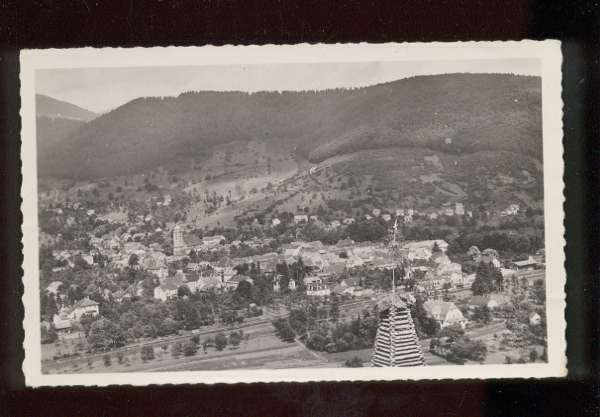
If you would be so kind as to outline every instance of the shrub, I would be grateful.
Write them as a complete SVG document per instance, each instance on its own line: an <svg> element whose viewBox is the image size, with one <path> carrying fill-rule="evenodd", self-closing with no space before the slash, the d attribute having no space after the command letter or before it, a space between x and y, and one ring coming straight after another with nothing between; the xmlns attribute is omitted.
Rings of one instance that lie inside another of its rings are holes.
<svg viewBox="0 0 600 417"><path fill-rule="evenodd" d="M239 346L242 340L242 336L237 332L232 332L229 336L229 344L235 347Z"/></svg>
<svg viewBox="0 0 600 417"><path fill-rule="evenodd" d="M178 342L172 345L171 353L174 358L178 358L183 352L183 348L181 343Z"/></svg>
<svg viewBox="0 0 600 417"><path fill-rule="evenodd" d="M218 351L222 351L227 345L227 338L224 333L220 333L215 336L215 346Z"/></svg>
<svg viewBox="0 0 600 417"><path fill-rule="evenodd" d="M349 367L363 367L363 363L362 359L356 356L354 356L354 357L350 359L345 361L344 366Z"/></svg>
<svg viewBox="0 0 600 417"><path fill-rule="evenodd" d="M145 362L149 360L153 360L155 357L154 348L151 346L143 346L141 350L141 360Z"/></svg>
<svg viewBox="0 0 600 417"><path fill-rule="evenodd" d="M197 344L190 340L183 345L183 352L184 356L191 356L195 355L198 349Z"/></svg>

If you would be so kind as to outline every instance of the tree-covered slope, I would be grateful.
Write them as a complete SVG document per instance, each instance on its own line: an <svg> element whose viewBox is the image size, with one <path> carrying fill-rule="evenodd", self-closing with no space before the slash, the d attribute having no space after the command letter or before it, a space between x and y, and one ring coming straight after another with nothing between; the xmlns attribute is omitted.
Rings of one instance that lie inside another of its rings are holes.
<svg viewBox="0 0 600 417"><path fill-rule="evenodd" d="M410 146L422 147L459 154L488 150L500 150L542 157L540 78L500 74L451 74L433 76L421 76L358 89L309 92L265 92L250 94L238 92L202 92L186 93L174 98L139 98L95 119L74 131L40 162L40 175L84 179L88 179L142 171L184 156L204 157L210 155L215 145L237 141L262 141L281 152L297 152L317 163L332 156L367 149Z"/></svg>

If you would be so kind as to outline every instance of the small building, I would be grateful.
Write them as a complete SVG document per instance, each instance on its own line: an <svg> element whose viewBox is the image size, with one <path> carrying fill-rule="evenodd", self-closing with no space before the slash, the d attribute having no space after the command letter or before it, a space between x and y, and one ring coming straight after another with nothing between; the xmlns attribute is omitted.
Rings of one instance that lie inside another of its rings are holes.
<svg viewBox="0 0 600 417"><path fill-rule="evenodd" d="M225 282L225 285L227 289L237 289L237 288L241 282L245 281L251 284L254 284L254 280L249 277L245 275L244 275L239 274L235 275Z"/></svg>
<svg viewBox="0 0 600 417"><path fill-rule="evenodd" d="M391 221L391 215L386 213L387 214L382 214L381 217L384 221L388 222Z"/></svg>
<svg viewBox="0 0 600 417"><path fill-rule="evenodd" d="M336 220L334 220L330 223L330 227L333 229L336 229L340 227L341 225L340 221Z"/></svg>
<svg viewBox="0 0 600 417"><path fill-rule="evenodd" d="M450 217L454 216L454 210L451 208L445 208L443 212L444 215Z"/></svg>
<svg viewBox="0 0 600 417"><path fill-rule="evenodd" d="M226 241L226 238L222 235L215 235L211 236L206 236L202 238L202 243L205 247L212 248L216 247L222 243L220 242Z"/></svg>
<svg viewBox="0 0 600 417"><path fill-rule="evenodd" d="M99 313L99 305L96 301L92 300L88 297L85 297L74 304L69 313L68 312L68 316L71 320L78 321L84 315L89 315L93 317L97 316Z"/></svg>
<svg viewBox="0 0 600 417"><path fill-rule="evenodd" d="M464 206L462 203L455 203L455 214L458 216L463 216L465 215L465 211Z"/></svg>
<svg viewBox="0 0 600 417"><path fill-rule="evenodd" d="M374 217L378 217L381 213L381 209L375 208L372 211L372 213Z"/></svg>
<svg viewBox="0 0 600 417"><path fill-rule="evenodd" d="M281 224L281 221L277 218L273 218L272 221L272 226L275 227Z"/></svg>
<svg viewBox="0 0 600 417"><path fill-rule="evenodd" d="M529 324L532 326L537 326L541 324L542 318L536 311L529 316Z"/></svg>
<svg viewBox="0 0 600 417"><path fill-rule="evenodd" d="M355 221L355 219L351 217L347 218L346 217L343 221L343 224L348 225L353 224Z"/></svg>
<svg viewBox="0 0 600 417"><path fill-rule="evenodd" d="M56 331L59 338L64 338L64 336L71 333L72 327L71 321L65 311L61 311L53 316L53 321L52 323Z"/></svg>
<svg viewBox="0 0 600 417"><path fill-rule="evenodd" d="M306 296L326 297L331 295L331 291L327 285L320 283L311 283L306 286Z"/></svg>
<svg viewBox="0 0 600 417"><path fill-rule="evenodd" d="M432 318L443 328L454 325L458 325L463 329L466 327L467 321L461 312L454 303L437 300L429 300L422 304L428 315Z"/></svg>
<svg viewBox="0 0 600 417"><path fill-rule="evenodd" d="M175 276L171 276L166 278L162 281L160 285L154 288L154 298L162 300L163 302L168 300L168 299L177 297L179 287L185 284L185 282L182 276L184 274L176 274Z"/></svg>
<svg viewBox="0 0 600 417"><path fill-rule="evenodd" d="M475 296L470 300L469 305L473 307L480 307L487 306L488 309L492 310L502 305L508 304L510 302L510 298L507 295L491 293L493 294Z"/></svg>
<svg viewBox="0 0 600 417"><path fill-rule="evenodd" d="M537 267L538 263L533 257L529 256L527 260L520 261L516 261L512 262L512 268L517 271L520 271L533 270Z"/></svg>
<svg viewBox="0 0 600 417"><path fill-rule="evenodd" d="M63 285L62 281L53 281L48 285L46 289L48 293L52 294L56 296L58 294L59 288Z"/></svg>
<svg viewBox="0 0 600 417"><path fill-rule="evenodd" d="M308 221L308 216L304 214L299 214L301 215L295 215L294 218L294 223L296 224L303 223L307 223Z"/></svg>

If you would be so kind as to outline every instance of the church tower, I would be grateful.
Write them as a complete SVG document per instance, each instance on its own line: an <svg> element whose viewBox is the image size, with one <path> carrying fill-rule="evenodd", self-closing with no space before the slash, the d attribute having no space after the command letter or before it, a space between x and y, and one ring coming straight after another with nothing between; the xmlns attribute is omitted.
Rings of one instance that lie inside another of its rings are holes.
<svg viewBox="0 0 600 417"><path fill-rule="evenodd" d="M395 281L395 268L392 268L392 290L390 307L381 313L371 362L373 366L380 367L424 366L425 362L421 347L409 309L405 303L397 297ZM397 239L397 218L393 228L392 238L390 245L390 253L393 259L400 259L405 270L406 279L406 269L411 269L400 251Z"/></svg>
<svg viewBox="0 0 600 417"><path fill-rule="evenodd" d="M390 367L421 366L425 365L425 362L422 351L408 307L402 302L398 300L381 313L379 326L377 330L374 349L371 364L376 367Z"/></svg>
<svg viewBox="0 0 600 417"><path fill-rule="evenodd" d="M185 244L183 236L183 231L179 225L176 225L173 230L173 254L176 256L181 256L185 255Z"/></svg>

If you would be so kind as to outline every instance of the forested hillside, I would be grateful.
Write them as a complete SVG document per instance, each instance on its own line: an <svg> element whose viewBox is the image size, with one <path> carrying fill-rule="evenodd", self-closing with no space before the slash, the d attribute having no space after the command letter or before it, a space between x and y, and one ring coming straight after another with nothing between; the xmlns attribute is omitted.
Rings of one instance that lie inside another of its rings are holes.
<svg viewBox="0 0 600 417"><path fill-rule="evenodd" d="M232 142L260 141L284 154L297 153L316 163L335 155L369 149L393 147L422 147L455 155L488 150L503 150L540 158L542 153L541 118L541 82L539 78L501 74L451 74L434 76L421 76L359 89L306 92L265 92L250 94L238 92L189 92L173 98L139 98L95 119L72 132L40 160L40 175L78 179L90 179L139 172L182 156L200 159L210 156L214 146Z"/></svg>

